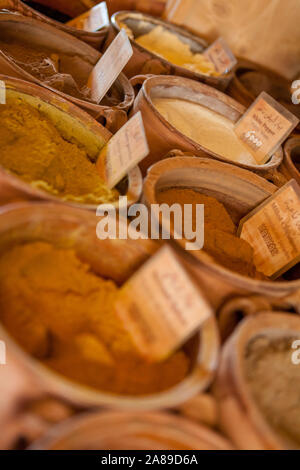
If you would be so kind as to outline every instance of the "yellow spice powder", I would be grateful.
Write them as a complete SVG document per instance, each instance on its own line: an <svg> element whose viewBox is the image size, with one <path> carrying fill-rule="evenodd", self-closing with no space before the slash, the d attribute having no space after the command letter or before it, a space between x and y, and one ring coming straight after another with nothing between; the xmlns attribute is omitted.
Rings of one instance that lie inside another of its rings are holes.
<svg viewBox="0 0 300 470"><path fill-rule="evenodd" d="M218 76L219 74L216 70L213 63L210 62L203 54L197 53L193 53L190 48L189 44L185 43L175 34L165 29L161 26L157 26L150 31L150 32L135 39L137 43L146 49L164 58L173 64L195 72L212 76Z"/></svg>
<svg viewBox="0 0 300 470"><path fill-rule="evenodd" d="M7 100L7 105L0 105L0 164L7 170L37 188L42 189L65 200L77 202L94 204L115 201L118 196L118 191L108 189L98 173L96 166L89 158L85 149L75 142L65 140L53 123L37 109L31 106L20 99Z"/></svg>
<svg viewBox="0 0 300 470"><path fill-rule="evenodd" d="M91 271L90 266L82 262L72 249L60 249L44 242L34 242L24 245L20 245L10 249L0 259L0 320L16 340L27 352L40 360L49 367L73 380L94 388L119 394L136 395L155 393L169 388L181 381L189 371L190 361L187 355L181 349L162 363L148 363L139 354L114 309L114 303L118 288L114 282L101 278Z"/></svg>

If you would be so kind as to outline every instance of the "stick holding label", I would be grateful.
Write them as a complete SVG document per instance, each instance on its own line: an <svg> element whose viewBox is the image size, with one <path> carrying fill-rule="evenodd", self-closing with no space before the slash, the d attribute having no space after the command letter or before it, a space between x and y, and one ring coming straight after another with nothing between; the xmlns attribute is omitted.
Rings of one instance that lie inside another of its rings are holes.
<svg viewBox="0 0 300 470"><path fill-rule="evenodd" d="M239 230L240 237L247 241L252 247L254 251L254 261L256 269L272 279L275 279L294 266L300 261L300 187L295 180L291 180L273 195L255 209L243 219L241 220Z"/></svg>
<svg viewBox="0 0 300 470"><path fill-rule="evenodd" d="M125 66L132 56L133 52L131 44L125 31L123 29L117 36L101 58L95 66L88 80L88 85L91 90L91 99L96 102L99 103L113 84Z"/></svg>
<svg viewBox="0 0 300 470"><path fill-rule="evenodd" d="M223 38L220 37L205 50L203 55L211 62L213 63L217 72L221 74L225 74L229 72L237 64L237 60L228 45Z"/></svg>
<svg viewBox="0 0 300 470"><path fill-rule="evenodd" d="M144 128L141 112L139 111L112 137L101 153L96 164L101 177L105 180L108 187L112 188L131 170L144 158L149 154L149 148Z"/></svg>
<svg viewBox="0 0 300 470"><path fill-rule="evenodd" d="M130 334L141 354L151 361L160 361L165 359L191 337L212 314L211 308L202 294L194 284L170 247L166 246L147 262L121 289L116 302L116 310L126 328Z"/></svg>
<svg viewBox="0 0 300 470"><path fill-rule="evenodd" d="M84 30L88 32L96 32L100 29L104 27L109 26L110 21L109 20L109 15L106 3L105 1L100 3L86 12L79 16L69 21L66 25L73 27L77 29Z"/></svg>
<svg viewBox="0 0 300 470"><path fill-rule="evenodd" d="M237 123L234 130L236 134L253 156L258 164L263 164L270 158L291 132L299 123L299 119L295 116L283 106L266 93L262 92Z"/></svg>
<svg viewBox="0 0 300 470"><path fill-rule="evenodd" d="M6 85L4 81L0 80L0 104L6 104Z"/></svg>

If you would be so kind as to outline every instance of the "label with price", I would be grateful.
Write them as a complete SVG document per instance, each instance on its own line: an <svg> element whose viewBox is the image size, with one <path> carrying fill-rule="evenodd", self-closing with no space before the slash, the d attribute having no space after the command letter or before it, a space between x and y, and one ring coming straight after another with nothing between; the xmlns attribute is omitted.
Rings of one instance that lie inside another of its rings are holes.
<svg viewBox="0 0 300 470"><path fill-rule="evenodd" d="M171 248L166 245L142 267L122 288L116 302L116 310L140 352L150 361L160 361L165 359L191 337L212 314L212 310L202 293L194 284Z"/></svg>
<svg viewBox="0 0 300 470"><path fill-rule="evenodd" d="M220 37L209 47L205 51L203 55L206 56L209 61L213 63L217 72L221 74L226 74L236 65L237 61L234 55L224 39Z"/></svg>
<svg viewBox="0 0 300 470"><path fill-rule="evenodd" d="M263 164L270 158L290 133L299 123L299 119L265 92L262 92L237 123L234 130L236 134L242 141L249 151L253 156L258 164Z"/></svg>

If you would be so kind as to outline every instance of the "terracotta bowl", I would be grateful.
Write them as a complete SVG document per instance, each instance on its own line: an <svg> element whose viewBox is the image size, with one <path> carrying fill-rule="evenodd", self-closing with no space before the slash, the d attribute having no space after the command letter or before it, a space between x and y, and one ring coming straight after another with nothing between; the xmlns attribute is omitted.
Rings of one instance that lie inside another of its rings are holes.
<svg viewBox="0 0 300 470"><path fill-rule="evenodd" d="M90 157L96 159L101 150L111 137L110 132L97 122L87 113L62 97L46 89L24 81L0 75L0 80L4 81L6 85L6 92L7 96L12 96L19 97L26 102L35 107L38 107L60 130L60 128L72 138L75 134L78 142L86 148ZM42 199L72 206L96 211L97 205L85 204L77 203L69 201L64 201L58 197L39 189L33 187L19 178L0 167L0 203L5 203L17 200L25 200ZM137 201L140 197L142 189L142 180L141 173L138 167L135 167L128 175L125 179L121 181L117 187L122 195L127 195L129 205ZM115 206L118 207L118 201Z"/></svg>
<svg viewBox="0 0 300 470"><path fill-rule="evenodd" d="M139 74L174 75L186 77L203 82L220 89L224 90L229 84L233 76L232 72L215 77L191 71L182 67L175 65L170 62L140 46L135 40L131 40L134 52L133 56L123 71L129 78ZM182 27L176 26L166 21L138 12L121 11L114 14L111 19L114 30L117 32L121 31L120 23L124 23L133 32L134 38L147 33L157 26L161 26L179 37L184 42L190 45L191 49L194 53L203 53L209 44L203 39L189 32Z"/></svg>
<svg viewBox="0 0 300 470"><path fill-rule="evenodd" d="M300 186L300 136L298 137L293 137L287 140L284 146L284 159L282 164L280 168L281 171L288 180L294 178Z"/></svg>
<svg viewBox="0 0 300 470"><path fill-rule="evenodd" d="M160 190L173 187L193 189L219 200L226 208L235 224L239 223L240 219L273 194L278 189L263 178L248 171L229 164L219 162L209 159L190 156L167 158L157 163L150 168L144 182L143 199L147 206L158 203L157 195ZM213 262L211 257L200 251L183 251L187 264L206 293L210 302L216 310L220 309L230 302L230 308L225 315L229 316L239 311L240 315L252 308L255 312L261 298L270 302L269 307L272 308L272 302L285 304L285 308L293 308L300 313L300 280L289 281L282 278L275 282L250 279ZM180 240L174 240L177 245Z"/></svg>
<svg viewBox="0 0 300 470"><path fill-rule="evenodd" d="M53 19L37 10L36 10L25 3L19 0L0 0L0 9L6 9L10 11L21 13L22 15L36 19L55 27L74 36L99 50L100 50L104 43L107 37L109 29L108 27L104 27L96 32L90 32L74 28L54 19Z"/></svg>
<svg viewBox="0 0 300 470"><path fill-rule="evenodd" d="M283 157L283 153L281 148L271 157L267 163L260 165L240 164L229 160L205 148L189 138L174 128L158 111L153 104L153 97L167 98L169 97L183 99L205 106L214 111L224 116L233 122L237 122L245 111L244 107L236 101L219 91L213 88L201 83L181 77L165 76L153 76L148 78L142 76L139 80L143 84L136 98L134 105L133 112L141 111L142 113L146 132L150 149L150 154L141 162L140 167L144 173L152 164L160 160L170 151L174 149L190 152L195 155L200 156L210 156L211 158L233 164L260 174L269 179L278 179L278 173L276 169L280 164ZM134 85L138 82L138 77L133 80Z"/></svg>
<svg viewBox="0 0 300 470"><path fill-rule="evenodd" d="M160 246L157 242L149 240L98 240L96 233L96 228L100 218L90 212L55 204L35 203L10 204L0 209L0 253L15 245L39 240L49 242L61 247L73 248L80 259L89 264L96 274L115 281L118 285L122 285ZM183 347L191 359L192 368L184 380L172 388L157 394L138 396L127 396L98 391L73 382L49 369L23 351L9 335L5 329L0 326L0 337L6 344L9 351L23 367L24 373L30 375L35 392L53 395L76 405L85 407L108 406L117 409L138 411L173 407L178 405L207 388L213 378L218 364L219 338L215 317L210 317L203 325L200 331L191 338Z"/></svg>
<svg viewBox="0 0 300 470"><path fill-rule="evenodd" d="M104 412L81 416L68 421L54 428L45 436L29 448L35 450L102 450L106 449L113 450L231 450L232 446L227 440L208 428L194 424L187 420L170 414L162 413L122 413Z"/></svg>
<svg viewBox="0 0 300 470"><path fill-rule="evenodd" d="M257 337L271 339L290 337L300 338L300 320L298 316L282 313L266 312L249 317L243 321L226 343L222 351L221 362L215 387L215 394L219 402L221 428L239 449L254 450L281 450L289 448L289 444L282 439L270 425L255 401L246 379L244 366L245 362L245 356L249 343ZM278 366L276 371L280 373Z"/></svg>
<svg viewBox="0 0 300 470"><path fill-rule="evenodd" d="M91 47L73 36L50 25L29 17L14 14L0 13L0 30L5 31L11 34L15 41L21 42L24 38L34 46L39 47L45 47L58 53L64 53L70 55L70 59L64 63L65 71L73 73L79 86L82 87L86 85L90 74L94 66L100 58L101 54ZM56 89L46 84L26 71L14 62L14 61L0 49L0 64L2 73L11 76L29 81L40 85L71 101L84 109L113 132L117 130L126 122L127 118L126 113L132 104L134 99L134 93L131 85L126 77L122 73L99 105L83 99L72 96Z"/></svg>
<svg viewBox="0 0 300 470"><path fill-rule="evenodd" d="M87 10L93 7L97 2L97 0L71 0L73 1L67 0L34 0L35 2L54 10L69 16L72 18L77 16L83 13Z"/></svg>

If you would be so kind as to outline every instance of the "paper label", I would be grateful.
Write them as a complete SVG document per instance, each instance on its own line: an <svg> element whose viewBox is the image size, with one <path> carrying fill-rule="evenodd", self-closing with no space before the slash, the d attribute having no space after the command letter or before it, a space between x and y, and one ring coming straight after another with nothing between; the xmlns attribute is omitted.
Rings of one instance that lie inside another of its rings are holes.
<svg viewBox="0 0 300 470"><path fill-rule="evenodd" d="M0 104L6 104L6 86L4 81L0 80Z"/></svg>
<svg viewBox="0 0 300 470"><path fill-rule="evenodd" d="M141 112L138 112L112 137L108 143L106 148L105 173L104 177L109 188L112 188L131 170L144 158L148 155L149 149L145 133ZM99 166L102 162L97 163L97 167L100 168ZM101 160L102 156L98 158Z"/></svg>
<svg viewBox="0 0 300 470"><path fill-rule="evenodd" d="M213 314L210 306L184 270L172 249L166 245L138 271L125 285L121 290L116 305L117 312L122 320L126 329L128 330L141 354L149 360L156 361L164 360L193 335L200 327L202 323Z"/></svg>
<svg viewBox="0 0 300 470"><path fill-rule="evenodd" d="M269 159L299 122L299 119L265 92L262 92L237 123L234 130L236 134L242 141L249 151L254 157L258 164L263 164Z"/></svg>
<svg viewBox="0 0 300 470"><path fill-rule="evenodd" d="M237 60L229 47L223 38L219 37L213 44L207 48L203 54L205 56L209 59L209 61L213 63L217 72L221 74L225 74L229 72L236 64Z"/></svg>
<svg viewBox="0 0 300 470"><path fill-rule="evenodd" d="M249 214L245 218L241 220L239 231L240 237L247 241L254 249L254 263L257 269L265 275L274 279L278 277L300 261L300 187L295 180L291 180L271 197Z"/></svg>
<svg viewBox="0 0 300 470"><path fill-rule="evenodd" d="M73 19L66 24L72 27L89 32L96 32L103 27L108 26L110 22L109 20L109 16L107 7L106 2L102 2L97 5L85 13Z"/></svg>
<svg viewBox="0 0 300 470"><path fill-rule="evenodd" d="M123 29L113 41L104 54L95 66L88 80L88 85L91 89L91 99L98 103L102 100L105 95L117 78L131 57L133 53L132 47L125 31Z"/></svg>

